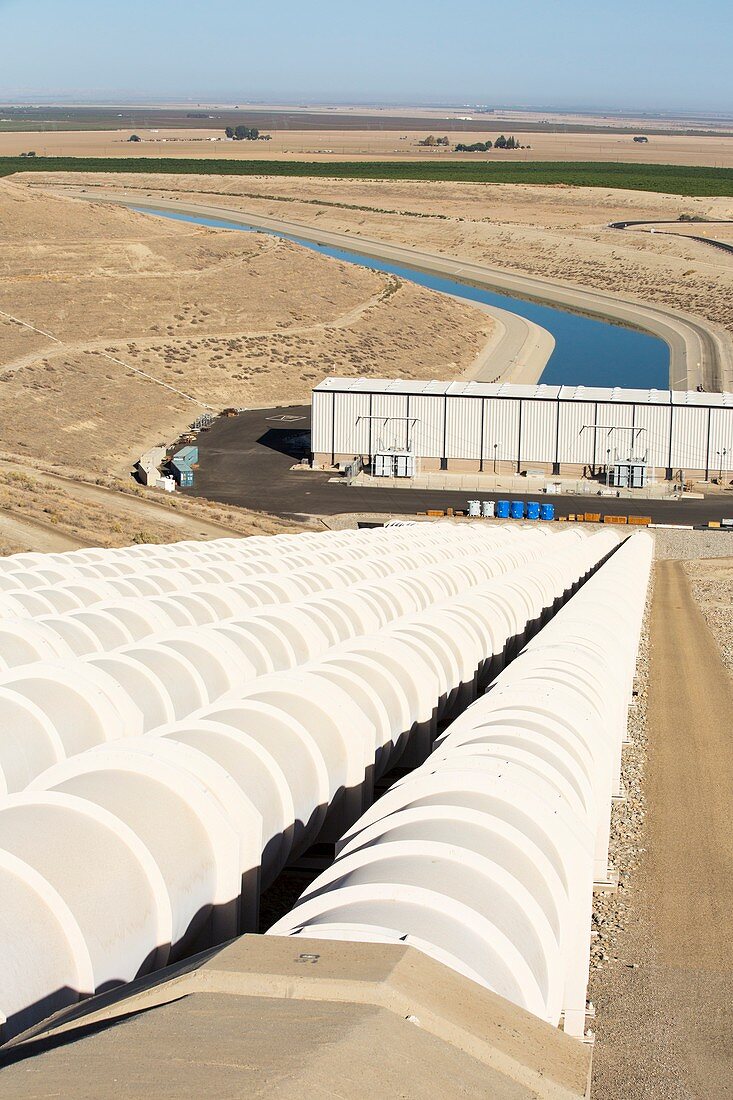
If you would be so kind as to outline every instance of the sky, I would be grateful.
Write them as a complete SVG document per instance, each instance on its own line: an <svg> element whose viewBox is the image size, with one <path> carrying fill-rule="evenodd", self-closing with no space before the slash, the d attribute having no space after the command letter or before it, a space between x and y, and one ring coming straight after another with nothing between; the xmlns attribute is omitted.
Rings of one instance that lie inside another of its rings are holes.
<svg viewBox="0 0 733 1100"><path fill-rule="evenodd" d="M0 97L7 102L16 97L66 97L78 100L181 99L214 102L252 102L533 105L716 111L733 114L733 2L727 0L519 0L278 0L0 0Z"/></svg>

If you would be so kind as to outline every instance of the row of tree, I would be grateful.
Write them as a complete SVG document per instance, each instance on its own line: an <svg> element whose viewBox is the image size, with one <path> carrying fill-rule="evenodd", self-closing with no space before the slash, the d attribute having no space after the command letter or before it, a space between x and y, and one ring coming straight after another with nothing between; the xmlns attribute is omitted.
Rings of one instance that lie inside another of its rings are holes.
<svg viewBox="0 0 733 1100"><path fill-rule="evenodd" d="M446 136L437 138L433 135L429 135L424 139L419 141L418 145L427 147L442 146L450 146L450 139Z"/></svg>
<svg viewBox="0 0 733 1100"><path fill-rule="evenodd" d="M261 134L258 128L252 128L240 125L235 128L230 127L226 127L225 134L228 139L253 141L260 140L271 140L271 136L267 134Z"/></svg>
<svg viewBox="0 0 733 1100"><path fill-rule="evenodd" d="M455 148L457 152L487 152L492 150L492 148L501 149L528 149L532 146L524 146L513 136L507 137L500 135L493 144L490 140L486 142L477 142L469 145L461 143L457 144Z"/></svg>

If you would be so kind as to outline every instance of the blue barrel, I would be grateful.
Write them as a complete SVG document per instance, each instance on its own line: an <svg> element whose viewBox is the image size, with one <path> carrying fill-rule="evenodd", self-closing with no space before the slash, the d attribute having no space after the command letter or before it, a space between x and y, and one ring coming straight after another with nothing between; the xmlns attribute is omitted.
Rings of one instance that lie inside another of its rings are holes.
<svg viewBox="0 0 733 1100"><path fill-rule="evenodd" d="M540 510L540 520L547 521L554 520L555 516L555 508L554 504L548 503L542 503Z"/></svg>
<svg viewBox="0 0 733 1100"><path fill-rule="evenodd" d="M495 514L497 518L509 518L510 512L510 504L508 500L499 500L496 504Z"/></svg>
<svg viewBox="0 0 733 1100"><path fill-rule="evenodd" d="M514 519L520 519L524 518L525 512L525 506L523 501L512 501L510 504L510 516Z"/></svg>
<svg viewBox="0 0 733 1100"><path fill-rule="evenodd" d="M539 520L541 511L539 502L529 501L527 504L527 520Z"/></svg>

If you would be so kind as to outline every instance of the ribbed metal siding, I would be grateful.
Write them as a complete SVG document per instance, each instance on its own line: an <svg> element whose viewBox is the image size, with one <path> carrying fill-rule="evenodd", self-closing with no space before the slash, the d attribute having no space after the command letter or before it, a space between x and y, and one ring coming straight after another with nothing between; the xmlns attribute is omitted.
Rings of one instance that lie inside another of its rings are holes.
<svg viewBox="0 0 733 1100"><path fill-rule="evenodd" d="M709 467L712 474L718 476L722 465L723 472L730 472L733 468L733 408L711 409L709 460ZM723 450L727 452L726 456L721 455Z"/></svg>
<svg viewBox="0 0 733 1100"><path fill-rule="evenodd" d="M442 457L443 435L444 396L416 396L410 398L410 416L414 416L418 422L413 426L412 436L413 451L418 455L436 458Z"/></svg>
<svg viewBox="0 0 733 1100"><path fill-rule="evenodd" d="M690 469L706 469L706 459L708 424L708 409L695 407L675 406L673 411L671 460L673 468Z"/></svg>
<svg viewBox="0 0 733 1100"><path fill-rule="evenodd" d="M646 445L644 432L638 433L631 430L635 422L634 406L617 403L598 403L596 407L596 417L595 422L598 426L596 434L596 463L605 464L609 457L607 453L610 447L610 461L630 461L637 460L643 463Z"/></svg>
<svg viewBox="0 0 733 1100"><path fill-rule="evenodd" d="M670 406L663 405L655 406L637 405L635 414L637 426L646 427L647 431L640 434L637 445L643 452L646 448L646 460L648 465L661 468L668 468L670 461Z"/></svg>
<svg viewBox="0 0 733 1100"><path fill-rule="evenodd" d="M523 400L522 405L521 446L521 463L542 462L554 462L557 426L558 406L557 401L541 400Z"/></svg>
<svg viewBox="0 0 733 1100"><path fill-rule="evenodd" d="M485 460L490 461L495 457L499 460L517 461L519 442L519 401L512 399L490 398L485 400L484 431L484 444L483 451ZM495 450L495 443L500 444Z"/></svg>
<svg viewBox="0 0 733 1100"><path fill-rule="evenodd" d="M581 465L606 462L605 449L600 438L596 450L603 452L603 457L594 456L594 437L596 433L591 426L597 423L594 403L574 402L559 402L558 461L562 463L569 463Z"/></svg>
<svg viewBox="0 0 733 1100"><path fill-rule="evenodd" d="M481 400L477 398L458 397L446 399L446 447L445 454L447 458L479 460L481 441Z"/></svg>
<svg viewBox="0 0 733 1100"><path fill-rule="evenodd" d="M314 390L312 394L311 425L311 450L315 453L331 453L332 427L332 406L334 394L330 392Z"/></svg>
<svg viewBox="0 0 733 1100"><path fill-rule="evenodd" d="M335 416L334 449L337 454L358 455L369 455L369 419L370 395L366 393L362 394L354 394L336 393L335 398Z"/></svg>
<svg viewBox="0 0 733 1100"><path fill-rule="evenodd" d="M716 472L723 448L729 453L723 461L733 470L733 406L710 407L700 404L626 404L622 402L556 401L522 398L520 446L520 400L512 397L445 397L441 394L370 393L366 385L364 391L314 390L312 402L312 451L323 454L370 454L380 447L404 448L407 441L407 423L402 419L385 424L365 418L410 417L415 419L409 438L417 454L431 458L444 458L444 409L447 413L445 458L483 460L486 469L494 458L524 464L555 462L581 465L606 463L609 448L612 458L626 459L630 434L619 429L625 424L647 429L635 435L635 459L657 467ZM336 408L336 419L332 424L332 408Z"/></svg>
<svg viewBox="0 0 733 1100"><path fill-rule="evenodd" d="M408 400L406 396L397 394L373 394L372 415L381 419L372 421L372 452L382 448L389 449L404 449L406 445L407 425L404 419L392 420L386 419L391 417L404 418L408 415Z"/></svg>

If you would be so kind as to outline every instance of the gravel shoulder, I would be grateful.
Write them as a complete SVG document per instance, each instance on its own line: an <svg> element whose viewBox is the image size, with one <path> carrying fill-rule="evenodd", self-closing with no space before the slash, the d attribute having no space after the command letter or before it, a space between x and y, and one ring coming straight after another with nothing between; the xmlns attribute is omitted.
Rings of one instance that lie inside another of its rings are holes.
<svg viewBox="0 0 733 1100"><path fill-rule="evenodd" d="M730 673L733 674L733 555L729 558L720 558L685 562L685 570L693 595L718 645L723 663Z"/></svg>
<svg viewBox="0 0 733 1100"><path fill-rule="evenodd" d="M655 557L657 561L670 559L690 561L698 559L733 558L733 531L690 531L667 529L658 529L654 531L655 539Z"/></svg>

